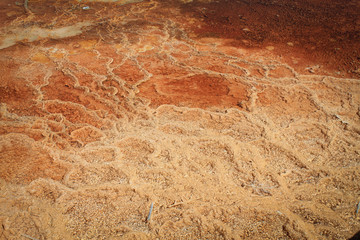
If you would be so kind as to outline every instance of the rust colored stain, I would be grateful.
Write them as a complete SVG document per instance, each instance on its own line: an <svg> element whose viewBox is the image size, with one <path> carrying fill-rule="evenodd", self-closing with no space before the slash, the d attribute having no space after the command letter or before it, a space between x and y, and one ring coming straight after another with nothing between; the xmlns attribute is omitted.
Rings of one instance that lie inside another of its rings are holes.
<svg viewBox="0 0 360 240"><path fill-rule="evenodd" d="M118 67L113 71L115 75L121 78L130 84L135 84L139 81L143 79L145 75L142 73L141 68L140 70L135 62L131 60L126 60L122 65Z"/></svg>
<svg viewBox="0 0 360 240"><path fill-rule="evenodd" d="M50 178L56 180L62 180L68 169L63 165L55 162L46 150L41 148L40 145L19 134L11 134L11 135L4 136L0 142L0 178L10 182L23 184L28 183L38 178Z"/></svg>
<svg viewBox="0 0 360 240"><path fill-rule="evenodd" d="M178 79L166 78L155 78L146 82L139 87L140 92L139 96L151 99L151 106L159 106L163 104L173 104L181 106L187 106L205 108L214 106L221 107L236 107L238 102L247 99L247 86L243 84L236 84L236 97L232 94L230 94L230 88L232 84L225 79L217 76L213 76L205 74L201 74L197 75L184 77Z"/></svg>
<svg viewBox="0 0 360 240"><path fill-rule="evenodd" d="M223 79L216 77L206 75L202 74L203 75L197 75L182 79L178 80L167 79L163 83L159 88L159 93L166 93L170 95L180 96L182 95L195 96L203 96L203 97L207 96L211 97L222 96L227 95L228 91L229 91Z"/></svg>
<svg viewBox="0 0 360 240"><path fill-rule="evenodd" d="M17 78L14 73L20 66L19 64L12 62L8 62L0 61L0 102L8 104L8 108L12 111L21 114L25 114L23 115L29 114L29 109L35 104L35 100L37 96L36 91L23 79Z"/></svg>
<svg viewBox="0 0 360 240"><path fill-rule="evenodd" d="M256 49L269 47L269 51L276 55L280 56L290 64L301 69L308 64L313 63L321 64L327 71L334 72L340 71L347 76L358 77L360 65L360 6L356 0L347 1L339 0L322 1L318 0L307 1L299 0L292 1L282 0L270 0L266 1L260 0L244 0L240 1L210 1L206 4L202 1L194 1L180 6L182 13L188 18L196 19L196 21L186 21L184 16L183 25L198 38L209 37L232 39L230 45Z"/></svg>

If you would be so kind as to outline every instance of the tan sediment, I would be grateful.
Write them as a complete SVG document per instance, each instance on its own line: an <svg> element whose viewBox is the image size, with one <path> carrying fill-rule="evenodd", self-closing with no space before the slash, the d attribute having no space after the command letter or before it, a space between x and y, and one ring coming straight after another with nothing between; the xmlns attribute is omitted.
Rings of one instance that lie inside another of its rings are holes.
<svg viewBox="0 0 360 240"><path fill-rule="evenodd" d="M167 21L162 21L162 9L142 3L122 6L127 12L120 20L117 15L107 21L103 19L93 20L94 29L79 36L53 41L18 44L0 51L0 224L0 238L19 239L24 234L40 239L302 239L342 239L351 237L360 227L358 219L354 214L359 200L360 179L359 162L359 79L299 71L275 54L278 48L269 51L266 47L255 49L231 46L232 40L214 37L190 38L188 32L179 26L179 11L176 7L166 9ZM98 2L93 8L102 13L108 11L108 6ZM145 222L151 203L154 203L150 222Z"/></svg>
<svg viewBox="0 0 360 240"><path fill-rule="evenodd" d="M12 29L8 30L2 29L2 32L8 32L0 39L1 43L0 45L0 49L2 49L15 45L17 42L24 41L30 42L37 41L48 38L51 39L58 39L76 36L82 33L82 28L84 27L91 26L91 22L80 22L73 25L59 28L55 29L48 29L36 27L22 28Z"/></svg>

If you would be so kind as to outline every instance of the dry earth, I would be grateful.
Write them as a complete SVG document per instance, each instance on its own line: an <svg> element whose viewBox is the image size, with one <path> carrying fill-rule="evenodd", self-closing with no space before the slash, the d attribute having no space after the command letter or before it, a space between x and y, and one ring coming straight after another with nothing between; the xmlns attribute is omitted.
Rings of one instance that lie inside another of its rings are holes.
<svg viewBox="0 0 360 240"><path fill-rule="evenodd" d="M360 6L359 1L280 0L206 1L58 1L29 0L27 13L21 1L1 0L0 9L0 239L165 239L348 239L360 230L360 216L355 213L360 197L360 52ZM150 221L145 221L152 202L154 206Z"/></svg>

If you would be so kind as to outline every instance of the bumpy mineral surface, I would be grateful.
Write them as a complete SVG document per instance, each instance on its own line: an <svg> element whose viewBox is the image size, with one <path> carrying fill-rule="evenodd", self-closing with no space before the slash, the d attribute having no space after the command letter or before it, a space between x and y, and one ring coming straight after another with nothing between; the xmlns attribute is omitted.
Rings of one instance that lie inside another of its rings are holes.
<svg viewBox="0 0 360 240"><path fill-rule="evenodd" d="M0 239L193 239L348 239L360 229L360 213L355 214L360 198L360 3L356 0L343 1L337 0L246 0L236 1L188 0L100 1L30 0L24 5L22 1L1 0L0 8ZM153 209L150 221L146 219L152 203Z"/></svg>

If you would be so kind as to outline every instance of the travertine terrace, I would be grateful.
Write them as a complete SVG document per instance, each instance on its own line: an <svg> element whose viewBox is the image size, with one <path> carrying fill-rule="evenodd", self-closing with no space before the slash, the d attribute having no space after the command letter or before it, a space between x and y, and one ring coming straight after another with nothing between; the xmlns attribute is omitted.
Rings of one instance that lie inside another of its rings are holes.
<svg viewBox="0 0 360 240"><path fill-rule="evenodd" d="M360 230L360 215L355 212L360 199L360 108L360 33L359 2L334 0L280 1L172 0L102 1L28 0L27 11L21 1L1 0L0 8L0 239L179 239L348 239ZM152 202L154 206L150 221L145 221Z"/></svg>

